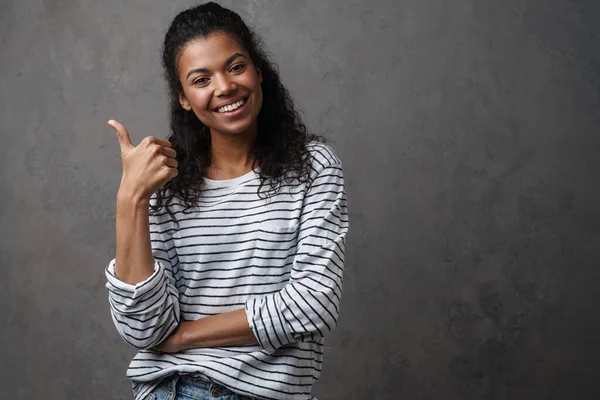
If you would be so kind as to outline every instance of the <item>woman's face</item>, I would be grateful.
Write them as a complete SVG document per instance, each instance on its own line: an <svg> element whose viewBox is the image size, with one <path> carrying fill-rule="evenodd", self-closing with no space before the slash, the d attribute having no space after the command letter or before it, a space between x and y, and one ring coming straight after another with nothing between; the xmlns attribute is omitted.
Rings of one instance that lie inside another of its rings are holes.
<svg viewBox="0 0 600 400"><path fill-rule="evenodd" d="M252 135L256 134L258 116L262 103L262 77L251 61L247 52L232 34L217 32L205 38L196 39L185 45L178 61L179 77L184 92L180 94L180 103L184 109L193 111L199 120L210 128L212 134L233 135L245 134Z"/></svg>

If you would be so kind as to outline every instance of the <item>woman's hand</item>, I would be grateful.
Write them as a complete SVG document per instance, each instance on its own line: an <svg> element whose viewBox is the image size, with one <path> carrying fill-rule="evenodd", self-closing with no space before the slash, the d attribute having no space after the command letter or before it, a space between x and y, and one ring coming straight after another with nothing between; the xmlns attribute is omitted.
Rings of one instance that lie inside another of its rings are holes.
<svg viewBox="0 0 600 400"><path fill-rule="evenodd" d="M114 120L109 120L108 124L116 130L120 146L123 169L123 174L119 191L137 200L149 201L150 197L167 182L178 174L176 157L176 153L169 141L153 137L147 137L137 146L133 146L129 134L123 125Z"/></svg>

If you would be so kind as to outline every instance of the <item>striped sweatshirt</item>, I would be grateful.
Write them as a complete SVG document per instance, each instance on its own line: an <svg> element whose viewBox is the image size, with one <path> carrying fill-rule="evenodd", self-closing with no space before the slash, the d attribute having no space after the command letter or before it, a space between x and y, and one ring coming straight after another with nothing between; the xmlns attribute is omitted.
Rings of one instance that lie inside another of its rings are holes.
<svg viewBox="0 0 600 400"><path fill-rule="evenodd" d="M220 384L239 394L268 399L311 400L311 389L322 371L324 335L337 325L342 293L345 240L349 225L341 161L328 145L312 141L308 146L311 157L311 182L301 184L297 182L283 183L278 192L267 196L268 184L257 195L260 179L254 170L235 179L217 181L205 179L200 199L194 208L186 210L181 201L176 199L169 206L173 216L163 210L150 216L150 232L155 271L148 279L135 285L125 283L114 275L114 258L106 268L107 287L112 318L121 337L139 350L129 366L127 376L132 380L135 400L143 399L164 377L174 374L195 374ZM243 308L246 312L248 323L258 342L254 345L187 349L178 353L166 354L153 349L175 329L180 321L190 321Z"/></svg>

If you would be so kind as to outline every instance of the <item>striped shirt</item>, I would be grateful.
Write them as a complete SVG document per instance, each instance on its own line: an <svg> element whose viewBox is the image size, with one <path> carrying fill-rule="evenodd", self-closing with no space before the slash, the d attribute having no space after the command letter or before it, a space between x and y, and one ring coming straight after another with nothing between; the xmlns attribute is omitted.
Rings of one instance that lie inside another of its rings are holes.
<svg viewBox="0 0 600 400"><path fill-rule="evenodd" d="M324 335L337 325L342 293L344 244L349 225L341 162L329 146L313 141L308 146L311 156L311 183L284 182L277 193L265 196L268 184L257 194L260 181L256 170L234 179L217 181L205 179L197 206L187 210L178 199L170 204L174 219L165 210L150 216L150 232L155 273L146 280L135 285L124 283L114 276L114 258L105 269L111 314L118 331L124 340L139 349L128 369L127 376L132 380L135 400L143 399L164 377L173 374L195 374L220 384L240 394L268 399L312 399L311 389L322 371ZM245 308L248 322L259 344L251 345L189 349L168 355L152 349L169 335L180 321L188 321L235 310Z"/></svg>

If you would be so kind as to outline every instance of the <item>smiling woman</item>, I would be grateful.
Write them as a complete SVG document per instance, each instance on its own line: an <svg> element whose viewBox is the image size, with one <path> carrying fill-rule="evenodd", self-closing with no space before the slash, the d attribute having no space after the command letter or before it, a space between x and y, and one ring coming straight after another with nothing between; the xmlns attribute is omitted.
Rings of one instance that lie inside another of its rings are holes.
<svg viewBox="0 0 600 400"><path fill-rule="evenodd" d="M224 397L229 400L254 398L275 399L311 399L313 383L321 376L324 336L336 326L342 291L345 240L349 225L341 161L321 137L308 133L274 67L265 55L258 39L237 14L212 2L178 13L167 32L163 50L163 63L170 93L170 137L165 140L150 136L134 147L124 126L113 120L108 122L118 133L124 173L117 196L116 233L116 256L106 269L110 308L116 326L123 339L140 350L128 368L136 399L199 399Z"/></svg>
<svg viewBox="0 0 600 400"><path fill-rule="evenodd" d="M244 136L249 141L254 141L257 133L257 119L262 103L262 78L260 70L255 68L243 46L233 35L226 33L214 33L206 38L197 39L190 42L183 48L179 61L179 72L183 90L179 96L182 107L186 110L194 112L198 119L208 126L219 136L230 135Z"/></svg>

